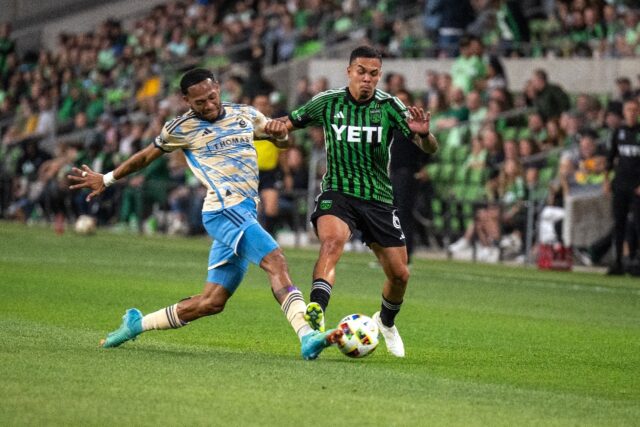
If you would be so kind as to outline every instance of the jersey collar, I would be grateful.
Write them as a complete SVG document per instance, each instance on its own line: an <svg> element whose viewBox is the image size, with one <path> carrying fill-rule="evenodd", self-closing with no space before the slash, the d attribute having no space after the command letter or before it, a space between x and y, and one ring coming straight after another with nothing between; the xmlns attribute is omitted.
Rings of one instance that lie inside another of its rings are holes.
<svg viewBox="0 0 640 427"><path fill-rule="evenodd" d="M221 112L217 118L212 121L207 120L199 117L196 115L197 118L201 120L210 123L215 123L220 120L226 117L226 109L223 103L221 106ZM193 112L193 110L189 110L192 112Z"/></svg>
<svg viewBox="0 0 640 427"><path fill-rule="evenodd" d="M226 114L226 109L224 105L225 104L221 104L221 110L222 110L218 117L210 123L214 123L221 120L221 119L225 118Z"/></svg>

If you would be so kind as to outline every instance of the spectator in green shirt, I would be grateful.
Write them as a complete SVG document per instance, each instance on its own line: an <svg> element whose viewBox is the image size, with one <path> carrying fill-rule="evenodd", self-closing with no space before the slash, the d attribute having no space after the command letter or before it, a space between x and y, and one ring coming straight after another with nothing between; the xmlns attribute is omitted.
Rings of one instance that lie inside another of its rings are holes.
<svg viewBox="0 0 640 427"><path fill-rule="evenodd" d="M531 81L534 93L533 105L541 115L545 121L559 117L563 111L567 111L570 107L570 99L566 92L559 86L548 82L548 77L546 71L542 69L536 69L533 74Z"/></svg>
<svg viewBox="0 0 640 427"><path fill-rule="evenodd" d="M481 42L477 37L471 36L464 36L460 42L460 50L461 54L454 62L452 66L451 73L453 77L453 85L460 88L466 94L475 88L476 81L486 77L486 65L482 59L483 47Z"/></svg>

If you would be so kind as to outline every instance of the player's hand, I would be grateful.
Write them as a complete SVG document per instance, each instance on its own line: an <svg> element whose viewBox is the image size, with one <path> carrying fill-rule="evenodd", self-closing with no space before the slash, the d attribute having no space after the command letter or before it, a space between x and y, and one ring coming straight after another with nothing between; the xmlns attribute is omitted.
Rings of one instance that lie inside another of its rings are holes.
<svg viewBox="0 0 640 427"><path fill-rule="evenodd" d="M634 191L637 196L640 196L640 186L636 187Z"/></svg>
<svg viewBox="0 0 640 427"><path fill-rule="evenodd" d="M410 106L407 107L410 114L410 119L408 120L408 124L411 131L420 135L425 136L429 134L430 130L430 112L426 112L420 107Z"/></svg>
<svg viewBox="0 0 640 427"><path fill-rule="evenodd" d="M602 185L603 194L606 196L609 196L611 192L611 182L605 179Z"/></svg>
<svg viewBox="0 0 640 427"><path fill-rule="evenodd" d="M268 120L264 127L264 132L269 135L279 140L282 140L286 138L288 134L288 130L286 124L281 121L277 120Z"/></svg>
<svg viewBox="0 0 640 427"><path fill-rule="evenodd" d="M82 165L82 169L75 167L72 168L71 173L66 176L73 185L68 186L72 190L87 188L92 189L91 193L86 196L86 201L90 201L94 197L100 195L106 188L103 179L103 175L94 171L86 165Z"/></svg>

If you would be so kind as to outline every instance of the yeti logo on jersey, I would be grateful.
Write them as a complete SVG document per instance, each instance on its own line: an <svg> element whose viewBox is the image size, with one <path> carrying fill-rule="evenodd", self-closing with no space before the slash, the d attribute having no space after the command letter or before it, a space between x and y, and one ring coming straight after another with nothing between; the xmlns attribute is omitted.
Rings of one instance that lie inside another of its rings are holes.
<svg viewBox="0 0 640 427"><path fill-rule="evenodd" d="M245 128L247 125L246 121L244 119L240 119L239 124L239 125L241 128Z"/></svg>
<svg viewBox="0 0 640 427"><path fill-rule="evenodd" d="M342 141L346 135L346 141L355 143L360 142L375 143L373 142L382 143L383 129L380 125L376 127L372 126L361 126L341 125L331 124L331 128L335 132L337 141Z"/></svg>
<svg viewBox="0 0 640 427"><path fill-rule="evenodd" d="M405 239L405 236L403 232L402 231L400 221L397 215L396 214L397 210L393 210L392 215L392 219L393 225L396 229L400 230L400 239Z"/></svg>
<svg viewBox="0 0 640 427"><path fill-rule="evenodd" d="M374 109L370 110L370 118L372 123L380 123L381 121L381 110L377 109Z"/></svg>
<svg viewBox="0 0 640 427"><path fill-rule="evenodd" d="M331 208L332 204L332 200L324 200L320 201L320 209L323 210L327 210Z"/></svg>

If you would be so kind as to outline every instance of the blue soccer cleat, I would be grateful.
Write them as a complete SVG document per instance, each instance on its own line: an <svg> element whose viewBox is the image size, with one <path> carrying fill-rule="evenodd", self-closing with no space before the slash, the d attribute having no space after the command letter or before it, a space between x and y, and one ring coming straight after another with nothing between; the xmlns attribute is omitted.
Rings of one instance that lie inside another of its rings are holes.
<svg viewBox="0 0 640 427"><path fill-rule="evenodd" d="M132 308L127 310L122 319L123 319L122 323L118 329L108 334L107 338L101 341L101 346L105 348L117 347L129 340L135 340L136 337L143 332L142 327L142 314L137 308Z"/></svg>
<svg viewBox="0 0 640 427"><path fill-rule="evenodd" d="M323 332L325 331L324 313L322 308L317 302L311 302L306 306L306 310L304 316L305 319L311 328L318 331Z"/></svg>
<svg viewBox="0 0 640 427"><path fill-rule="evenodd" d="M342 329L332 329L326 332L313 331L310 333L302 337L301 344L301 351L302 357L306 360L311 360L316 359L325 348L333 344L336 344L343 334Z"/></svg>

